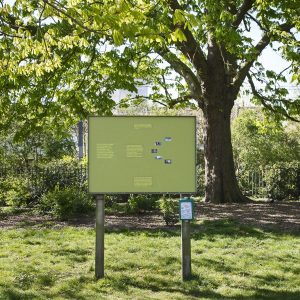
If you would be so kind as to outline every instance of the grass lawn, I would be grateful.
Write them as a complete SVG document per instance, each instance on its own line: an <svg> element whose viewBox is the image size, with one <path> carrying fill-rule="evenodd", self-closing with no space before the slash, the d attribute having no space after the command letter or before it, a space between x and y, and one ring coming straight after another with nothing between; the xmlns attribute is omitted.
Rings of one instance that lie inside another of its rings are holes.
<svg viewBox="0 0 300 300"><path fill-rule="evenodd" d="M44 225L32 227L26 225L22 228L0 229L0 299L152 299L295 299L300 300L300 234L296 232L287 234L263 230L250 226L243 226L229 219L218 221L206 221L193 225L192 242L192 265L193 277L191 281L181 282L180 229L166 230L107 231L105 239L106 246L105 279L94 281L94 230L90 228L70 227L57 228L51 224L48 228Z"/></svg>

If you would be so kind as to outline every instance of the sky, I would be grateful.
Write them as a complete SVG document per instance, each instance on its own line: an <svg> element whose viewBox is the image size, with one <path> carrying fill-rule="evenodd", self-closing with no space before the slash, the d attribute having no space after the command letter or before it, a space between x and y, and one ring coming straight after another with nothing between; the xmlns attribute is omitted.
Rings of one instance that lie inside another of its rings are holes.
<svg viewBox="0 0 300 300"><path fill-rule="evenodd" d="M267 47L269 48L266 48L259 59L259 63L260 61L264 66L267 69L273 70L277 72L280 72L290 65L289 64L289 63L281 57L278 53L271 49L271 47Z"/></svg>
<svg viewBox="0 0 300 300"><path fill-rule="evenodd" d="M269 46L263 50L263 51L261 55L258 60L263 65L265 69L274 71L278 73L282 71L288 67L289 63L281 57L279 53L275 51ZM257 25L253 22L251 25L251 31L248 35L253 39L255 44L258 43L261 38L261 31ZM279 43L273 43L276 48L279 46ZM285 72L285 74L289 79L290 77L289 75L288 77L288 72Z"/></svg>

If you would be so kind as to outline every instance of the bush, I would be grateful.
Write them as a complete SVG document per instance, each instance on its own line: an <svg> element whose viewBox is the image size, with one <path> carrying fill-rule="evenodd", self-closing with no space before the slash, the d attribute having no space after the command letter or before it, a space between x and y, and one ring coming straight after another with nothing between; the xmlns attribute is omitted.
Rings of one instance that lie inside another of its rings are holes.
<svg viewBox="0 0 300 300"><path fill-rule="evenodd" d="M242 171L264 169L280 162L291 163L291 162L300 160L299 143L299 127L289 122L283 123L276 122L266 117L261 111L253 110L245 110L232 122L232 141L235 165L237 169Z"/></svg>
<svg viewBox="0 0 300 300"><path fill-rule="evenodd" d="M41 197L38 207L38 210L44 213L48 213L61 220L64 220L92 212L94 209L94 202L91 196L75 187L68 187L61 189L57 187L52 191L48 192Z"/></svg>
<svg viewBox="0 0 300 300"><path fill-rule="evenodd" d="M140 194L142 195L130 195L127 206L127 209L126 209L128 213L140 213L148 210L152 210L156 208L156 206L157 196L149 194L150 195L144 195Z"/></svg>
<svg viewBox="0 0 300 300"><path fill-rule="evenodd" d="M300 197L300 165L297 161L293 163L283 163L272 165L274 166L266 171L266 184L269 194L272 199L279 200L291 199L298 200Z"/></svg>
<svg viewBox="0 0 300 300"><path fill-rule="evenodd" d="M252 195L254 195L258 197L264 197L268 194L265 179L266 175L264 174L266 173L263 169L249 170L247 170L249 169L241 171L240 169L237 175L239 185L243 194L247 196Z"/></svg>
<svg viewBox="0 0 300 300"><path fill-rule="evenodd" d="M158 200L159 206L159 208L163 215L164 220L167 225L172 225L178 222L179 218L179 201L178 199L166 198L162 198Z"/></svg>
<svg viewBox="0 0 300 300"><path fill-rule="evenodd" d="M9 176L0 181L0 204L3 205L8 205L16 207L28 206L32 199L32 194L30 193L29 182L28 178L27 178L20 176Z"/></svg>
<svg viewBox="0 0 300 300"><path fill-rule="evenodd" d="M79 190L83 191L87 191L87 173L86 162L80 162L70 157L66 157L62 159L53 161L43 165L24 166L19 167L15 166L1 169L0 186L0 205L26 206L27 205L37 203L42 196L58 187L60 190L70 186L75 187Z"/></svg>
<svg viewBox="0 0 300 300"><path fill-rule="evenodd" d="M197 195L202 196L202 197L205 196L205 170L203 166L197 166L196 170L197 182Z"/></svg>
<svg viewBox="0 0 300 300"><path fill-rule="evenodd" d="M79 190L87 191L87 182L86 165L82 164L78 161L74 159L70 158L65 158L60 160L56 160L49 163L40 167L35 167L32 173L32 192L33 198L38 199L44 194L50 191L53 191L57 186L61 189L65 188L69 186L76 186Z"/></svg>

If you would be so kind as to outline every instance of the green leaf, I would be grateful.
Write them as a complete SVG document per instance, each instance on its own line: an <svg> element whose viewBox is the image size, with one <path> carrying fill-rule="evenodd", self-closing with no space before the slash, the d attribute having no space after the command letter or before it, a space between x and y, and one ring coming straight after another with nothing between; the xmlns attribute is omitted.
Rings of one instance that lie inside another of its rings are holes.
<svg viewBox="0 0 300 300"><path fill-rule="evenodd" d="M123 37L121 33L117 30L113 30L113 39L116 46L120 46L123 42Z"/></svg>

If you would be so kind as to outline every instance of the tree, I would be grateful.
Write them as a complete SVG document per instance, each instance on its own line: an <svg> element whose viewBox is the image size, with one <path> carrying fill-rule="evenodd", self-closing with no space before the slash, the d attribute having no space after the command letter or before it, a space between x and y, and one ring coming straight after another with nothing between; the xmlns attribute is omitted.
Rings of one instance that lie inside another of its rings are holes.
<svg viewBox="0 0 300 300"><path fill-rule="evenodd" d="M246 171L261 170L272 167L273 165L281 163L294 163L300 161L300 144L299 125L291 124L291 122L284 124L280 124L265 117L261 111L251 109L242 111L240 115L233 121L232 128L232 139L235 163L239 173L240 174Z"/></svg>
<svg viewBox="0 0 300 300"><path fill-rule="evenodd" d="M38 162L48 162L52 160L59 159L65 156L69 156L76 157L76 146L72 136L71 132L64 132L64 136L56 136L50 131L37 132L29 135L24 139L17 141L14 134L17 129L17 125L15 123L15 127L11 129L11 134L0 134L0 166L23 166L28 167L33 161Z"/></svg>
<svg viewBox="0 0 300 300"><path fill-rule="evenodd" d="M231 141L230 122L231 110L244 82L248 81L255 99L274 114L294 119L299 115L299 100L289 101L287 91L277 84L285 80L284 73L277 74L269 70L264 70L257 60L269 44L291 63L290 72L294 73L293 80L299 81L299 58L297 34L299 25L299 1L259 0L184 1L176 0L121 0L117 1L107 0L98 1L86 0L17 0L14 6L4 5L2 0L1 18L1 73L0 86L3 93L1 97L2 123L8 126L13 118L23 116L24 130L34 130L51 121L61 126L68 121L91 113L108 114L114 105L111 97L112 91L120 87L134 92L138 83L151 83L154 93L148 98L169 107L188 106L197 106L202 109L205 118L204 139L206 182L206 200L217 203L247 200L240 192L235 175ZM253 27L262 34L257 43L253 37ZM256 87L259 82L264 84L263 88Z"/></svg>
<svg viewBox="0 0 300 300"><path fill-rule="evenodd" d="M269 119L259 109L248 109L243 111L233 122L232 129L232 137L234 157L239 178L239 182L245 191L256 190L256 193L269 194L267 196L277 200L290 199L298 199L300 186L300 167L299 163L300 159L300 123L291 122L291 121L279 123Z"/></svg>

